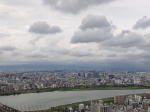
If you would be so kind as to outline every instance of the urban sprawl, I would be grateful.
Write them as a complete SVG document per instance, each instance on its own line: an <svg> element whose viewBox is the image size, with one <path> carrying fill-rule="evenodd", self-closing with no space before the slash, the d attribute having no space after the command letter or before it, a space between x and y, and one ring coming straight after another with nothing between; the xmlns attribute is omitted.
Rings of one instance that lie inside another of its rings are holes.
<svg viewBox="0 0 150 112"><path fill-rule="evenodd" d="M110 71L70 71L64 70L62 71L46 71L14 72L0 72L0 92L5 92L14 91L40 89L52 88L69 87L74 87L79 86L86 87L104 85L108 86L113 85L144 85L149 86L150 84L150 73L148 72L123 71L114 72ZM106 102L102 100L99 100L91 101L90 105L80 104L72 107L72 106L67 107L63 108L62 106L61 112L150 112L150 93L144 93L144 95L131 95L127 96L123 95L116 95L113 99L113 101L111 97L110 99L112 100ZM53 112L55 111L55 107L51 107L50 111ZM1 109L5 109L3 107L5 106L1 105Z"/></svg>
<svg viewBox="0 0 150 112"><path fill-rule="evenodd" d="M90 106L86 105L86 106L83 104L79 104L78 107L68 107L68 109L62 109L62 111L60 112L150 112L150 93L144 93L144 96L136 95L132 95L126 96L122 95L118 95L114 97L114 101L112 102L106 103L105 104L103 100L95 101L91 101L91 102ZM53 110L52 108L51 110Z"/></svg>
<svg viewBox="0 0 150 112"><path fill-rule="evenodd" d="M67 71L63 70L65 71L50 71L44 72L46 71L32 72L24 72L20 73L16 72L0 72L0 91L2 92L17 91L21 90L40 89L50 88L69 87L82 86L86 86L90 87L90 86L109 85L149 85L150 83L150 73L148 72L143 72L123 71L119 72L103 71Z"/></svg>

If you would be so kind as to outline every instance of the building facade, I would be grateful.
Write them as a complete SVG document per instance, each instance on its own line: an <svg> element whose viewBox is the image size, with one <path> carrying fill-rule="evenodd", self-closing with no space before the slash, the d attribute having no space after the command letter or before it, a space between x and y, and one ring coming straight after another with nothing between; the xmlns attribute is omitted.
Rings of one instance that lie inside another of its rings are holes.
<svg viewBox="0 0 150 112"><path fill-rule="evenodd" d="M124 96L122 95L118 95L114 97L114 103L118 105L123 105L125 101Z"/></svg>

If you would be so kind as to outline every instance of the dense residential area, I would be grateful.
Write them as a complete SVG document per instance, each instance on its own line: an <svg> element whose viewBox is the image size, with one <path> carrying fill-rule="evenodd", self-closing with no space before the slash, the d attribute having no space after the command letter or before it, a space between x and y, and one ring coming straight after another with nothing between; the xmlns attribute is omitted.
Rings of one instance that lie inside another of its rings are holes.
<svg viewBox="0 0 150 112"><path fill-rule="evenodd" d="M73 105L56 109L53 107L51 109L51 111L54 112L85 112L150 112L150 93L143 93L145 94L133 95L117 95L111 98L108 98L100 100L91 101L87 103L80 103L77 105ZM52 111L52 110L57 110L55 111Z"/></svg>
<svg viewBox="0 0 150 112"><path fill-rule="evenodd" d="M62 71L44 71L24 72L20 72L22 73L14 72L1 72L0 75L0 91L3 92L13 91L28 90L39 89L54 88L69 87L73 87L84 86L88 88L88 87L95 86L104 86L123 85L145 85L149 86L150 82L150 73L148 72L144 72L124 71L120 71L116 72L108 71L70 71L64 70Z"/></svg>

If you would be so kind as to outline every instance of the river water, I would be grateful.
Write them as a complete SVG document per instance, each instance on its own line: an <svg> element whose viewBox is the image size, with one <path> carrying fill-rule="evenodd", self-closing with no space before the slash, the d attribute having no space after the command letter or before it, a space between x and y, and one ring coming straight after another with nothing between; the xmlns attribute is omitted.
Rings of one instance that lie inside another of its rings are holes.
<svg viewBox="0 0 150 112"><path fill-rule="evenodd" d="M67 104L84 101L99 99L103 98L112 97L116 95L123 94L121 95L134 94L141 93L150 92L150 89L142 89L140 90L96 90L78 91L65 91L67 92L61 91L50 92L40 93L36 93L24 94L13 96L14 95L8 96L1 96L0 99L0 103L2 103L11 107L15 108L19 110L36 110L47 109L51 107L52 106L62 105Z"/></svg>

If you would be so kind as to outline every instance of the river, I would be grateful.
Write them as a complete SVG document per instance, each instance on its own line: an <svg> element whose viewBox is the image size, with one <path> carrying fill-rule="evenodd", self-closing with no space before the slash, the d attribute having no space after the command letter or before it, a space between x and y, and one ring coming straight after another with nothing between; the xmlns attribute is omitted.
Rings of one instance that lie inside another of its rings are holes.
<svg viewBox="0 0 150 112"><path fill-rule="evenodd" d="M55 106L67 104L84 101L99 99L103 98L112 97L116 95L122 94L125 95L130 94L134 94L141 93L150 92L150 89L142 89L138 90L96 90L78 91L57 91L53 92L37 93L24 94L13 96L14 95L8 96L1 96L0 99L0 103L2 103L11 107L15 108L19 110L38 110L50 108L51 106Z"/></svg>

